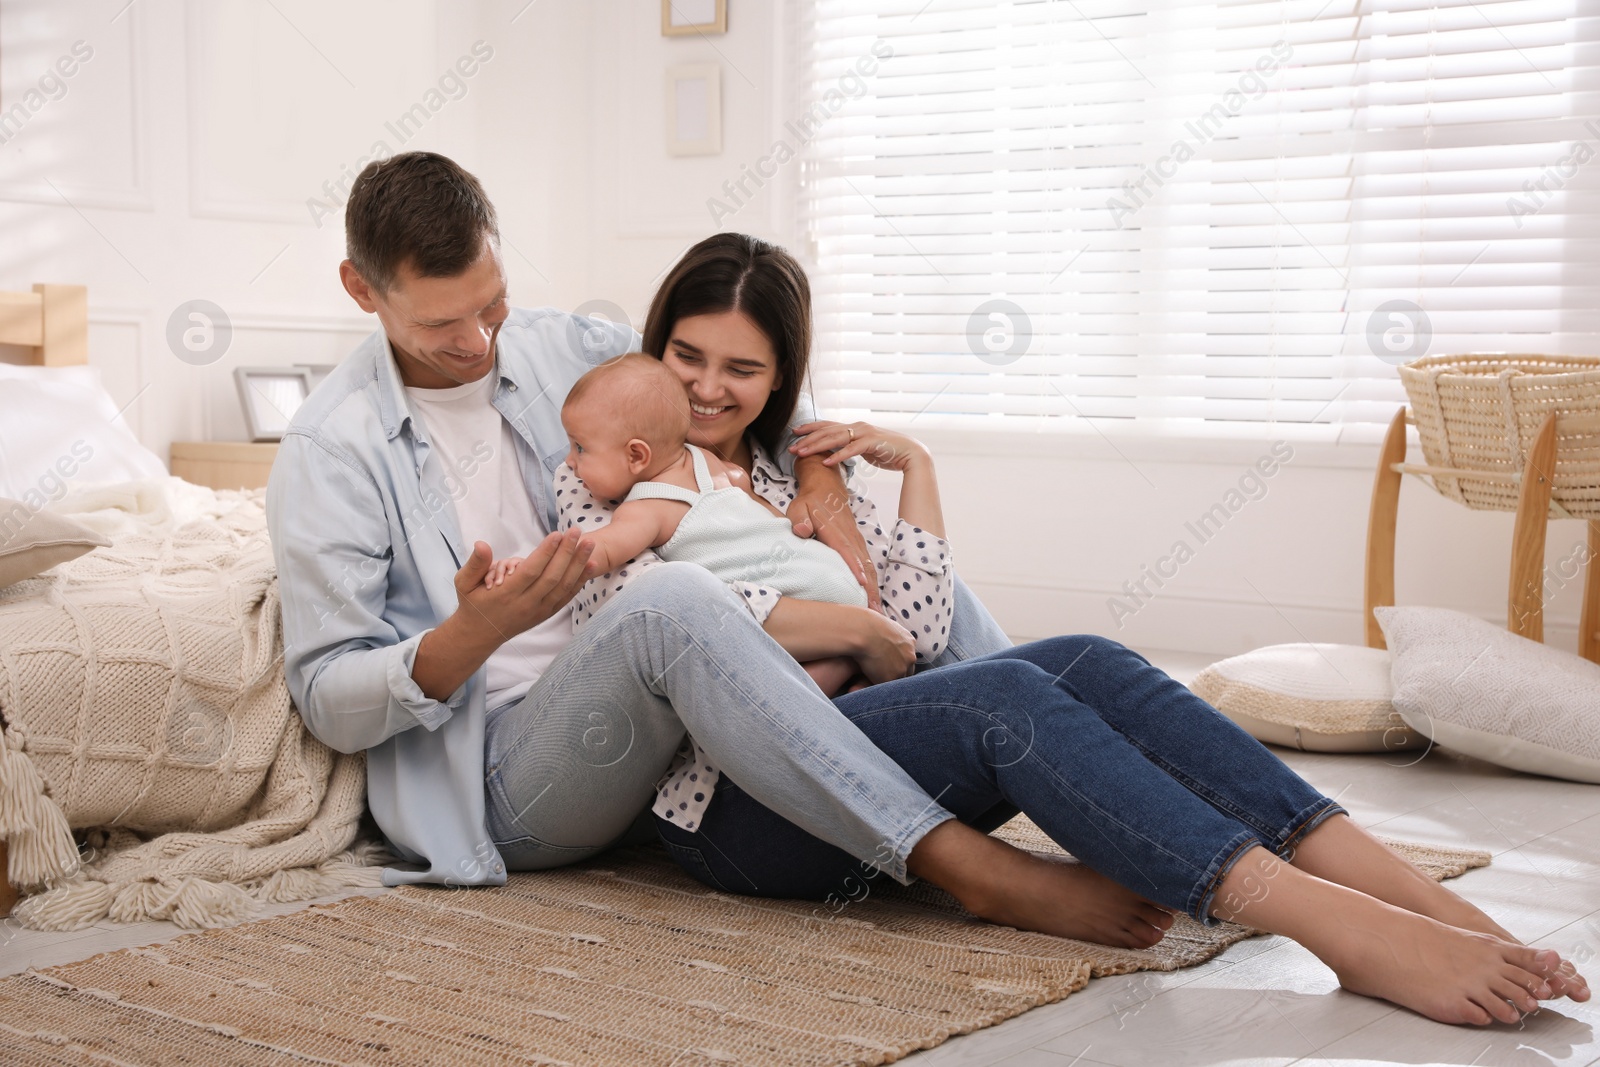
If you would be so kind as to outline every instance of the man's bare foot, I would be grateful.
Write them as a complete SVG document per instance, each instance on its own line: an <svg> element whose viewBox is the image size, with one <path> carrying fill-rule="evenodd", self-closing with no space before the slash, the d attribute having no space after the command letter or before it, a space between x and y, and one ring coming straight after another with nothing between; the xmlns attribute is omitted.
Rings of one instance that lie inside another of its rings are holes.
<svg viewBox="0 0 1600 1067"><path fill-rule="evenodd" d="M1325 880L1349 887L1398 907L1464 930L1487 934L1515 945L1524 944L1479 908L1423 872L1344 815L1336 814L1325 820L1296 844L1289 859L1295 866ZM1588 984L1568 961L1562 973L1547 978L1554 995L1581 1001L1589 999Z"/></svg>
<svg viewBox="0 0 1600 1067"><path fill-rule="evenodd" d="M907 870L948 890L973 914L997 924L1124 948L1146 948L1159 942L1173 922L1173 915L1081 863L1045 860L951 820L936 827L913 850Z"/></svg>
<svg viewBox="0 0 1600 1067"><path fill-rule="evenodd" d="M1260 846L1247 850L1222 878L1212 909L1215 915L1293 938L1333 969L1346 989L1392 1001L1441 1022L1486 1024L1493 1021L1513 1022L1538 1006L1538 1000L1559 996L1550 979L1577 972L1553 950L1538 950L1483 933L1463 930L1319 877L1285 863ZM1576 1000L1588 1000L1587 986L1577 989L1569 987L1567 994Z"/></svg>

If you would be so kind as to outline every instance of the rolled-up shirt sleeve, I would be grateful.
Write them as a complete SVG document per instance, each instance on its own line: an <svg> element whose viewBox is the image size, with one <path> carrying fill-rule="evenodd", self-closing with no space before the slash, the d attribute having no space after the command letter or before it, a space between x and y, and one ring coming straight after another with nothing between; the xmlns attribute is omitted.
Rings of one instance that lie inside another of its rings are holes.
<svg viewBox="0 0 1600 1067"><path fill-rule="evenodd" d="M393 735L418 726L434 730L462 706L469 682L441 702L425 696L411 675L418 646L430 629L403 637L383 616L394 549L381 493L368 476L309 436L291 433L281 443L267 489L267 517L279 578L285 652L285 677L294 702L312 735L339 752L356 752L378 745Z"/></svg>
<svg viewBox="0 0 1600 1067"><path fill-rule="evenodd" d="M852 509L878 571L883 614L906 628L914 638L917 663L931 663L946 647L953 604L953 553L947 541L899 518L885 531L874 503L855 486L851 487Z"/></svg>
<svg viewBox="0 0 1600 1067"><path fill-rule="evenodd" d="M907 628L915 639L917 663L929 663L941 653L948 642L948 631L951 619L953 590L951 550L946 540L898 518L888 540L889 551L881 566L882 581L880 587L884 614Z"/></svg>

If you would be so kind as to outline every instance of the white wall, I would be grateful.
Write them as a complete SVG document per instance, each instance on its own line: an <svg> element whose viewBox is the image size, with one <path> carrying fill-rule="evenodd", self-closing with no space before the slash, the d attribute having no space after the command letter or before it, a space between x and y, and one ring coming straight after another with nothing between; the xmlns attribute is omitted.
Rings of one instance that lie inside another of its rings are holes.
<svg viewBox="0 0 1600 1067"><path fill-rule="evenodd" d="M1070 438L925 434L939 460L949 525L961 570L1014 637L1089 630L1111 634L1137 647L1227 655L1265 644L1304 640L1362 643L1363 546L1377 447L1292 444L1295 456L1266 483L1266 496L1247 504L1203 545L1184 526L1220 500L1270 447L1273 439L1233 444L1108 440L1083 428ZM600 0L592 5L591 68L594 127L589 234L590 296L615 300L638 325L659 276L686 245L716 229L706 202L768 150L793 110L784 40L794 33L778 0L730 0L730 33L714 38L662 38L654 0ZM1402 496L1397 569L1398 600L1447 606L1503 621L1509 566L1511 516L1467 511L1409 479ZM666 154L662 140L663 70L672 63L719 62L723 68L724 150L718 157L675 159ZM795 174L786 168L722 225L800 247L790 205ZM1172 551L1177 539L1188 538L1195 556L1141 604L1128 599L1121 588ZM1579 581L1562 582L1546 613L1550 643L1576 648ZM1584 539L1581 522L1551 524L1548 557L1552 574ZM879 475L874 494L892 505L895 479ZM1136 612L1113 614L1109 602L1119 595Z"/></svg>
<svg viewBox="0 0 1600 1067"><path fill-rule="evenodd" d="M1265 481L1265 495L1245 502L1217 531L1196 535L1193 524L1226 496L1271 448L1270 441L1224 445L1116 441L1116 448L1094 435L1047 442L1017 438L977 442L928 437L940 462L957 564L1015 637L1090 630L1114 636L1135 647L1229 654L1267 644L1305 640L1360 644L1365 538L1376 448L1288 443L1294 456ZM1509 514L1468 511L1409 478L1402 487L1397 555L1397 598L1400 603L1447 606L1504 623L1512 518ZM1547 562L1554 594L1547 610L1547 638L1558 647L1576 649L1579 581L1571 580L1573 561L1584 559L1584 523L1565 521L1550 524ZM1122 591L1173 552L1181 539L1194 554L1159 586L1148 580L1137 602ZM1112 611L1114 599L1133 611Z"/></svg>
<svg viewBox="0 0 1600 1067"><path fill-rule="evenodd" d="M68 5L39 0L8 0L0 9L0 107L9 110L80 40L93 56L0 149L0 286L17 290L37 281L85 282L90 293L91 357L140 439L164 458L173 439L245 439L231 372L235 366L336 361L374 327L341 290L335 269L342 256L342 191L360 162L381 140L392 153L403 145L388 125L429 93L458 58L471 52L476 26L431 0L362 0L334 5L302 0L203 2L196 0L96 0ZM482 81L504 58L501 52L463 84L460 100L442 93L404 145L470 155L477 140ZM197 366L178 358L167 343L167 320L180 305L199 297L221 306L234 327L230 347L217 361Z"/></svg>
<svg viewBox="0 0 1600 1067"><path fill-rule="evenodd" d="M615 301L639 328L657 283L687 247L718 229L706 202L767 149L781 120L783 90L782 3L771 0L730 4L729 33L714 37L660 35L659 4L653 0L596 0L588 6L593 27L588 70L593 92L593 136L589 155L590 221L585 250L594 265L590 298ZM723 151L717 156L673 157L667 153L664 131L665 73L670 65L716 63L721 67ZM782 242L788 239L780 186L770 183L722 226Z"/></svg>
<svg viewBox="0 0 1600 1067"><path fill-rule="evenodd" d="M478 0L474 3L262 0L91 0L75 5L9 0L0 9L0 107L10 107L81 39L95 54L0 150L0 288L67 280L90 285L92 359L143 441L163 456L174 439L243 439L231 376L233 366L335 361L372 328L336 283L342 248L342 194L329 200L322 183L345 181L380 139L389 151L423 146L452 154L482 178L499 208L513 298L520 304L614 302L638 326L656 282L684 248L715 229L706 203L767 150L793 107L787 89L782 0L730 0L730 33L715 38L662 38L657 0ZM1083 427L1072 437L927 435L939 459L958 566L1016 637L1095 629L1141 647L1225 654L1296 639L1360 642L1361 565L1375 448L1296 444L1294 457L1204 545L1184 526L1221 499L1270 444L1113 440ZM1401 602L1439 604L1503 619L1511 517L1469 512L1409 482L1401 503L1399 586ZM669 157L663 134L665 68L700 61L722 65L724 151L716 157ZM216 301L237 330L229 353L209 366L190 366L167 347L167 317L192 298ZM723 225L793 244L792 168L783 171ZM440 77L480 41L492 52L403 144L386 126L440 85ZM1119 626L1107 603L1185 537L1195 556ZM1551 643L1575 648L1578 581L1565 581L1549 612ZM1582 540L1582 525L1568 521L1550 526L1551 570ZM892 476L872 483L892 500Z"/></svg>

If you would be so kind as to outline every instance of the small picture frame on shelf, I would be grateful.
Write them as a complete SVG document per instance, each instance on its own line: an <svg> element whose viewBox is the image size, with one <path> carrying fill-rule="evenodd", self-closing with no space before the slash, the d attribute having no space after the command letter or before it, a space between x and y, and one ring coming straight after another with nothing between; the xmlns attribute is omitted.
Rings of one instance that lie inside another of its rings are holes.
<svg viewBox="0 0 1600 1067"><path fill-rule="evenodd" d="M721 69L717 63L673 65L666 70L665 100L666 146L668 154L674 156L715 155L721 153L722 145L720 89Z"/></svg>
<svg viewBox="0 0 1600 1067"><path fill-rule="evenodd" d="M281 440L298 408L308 397L312 388L312 372L304 367L241 367L235 369L234 374L249 439L257 442Z"/></svg>
<svg viewBox="0 0 1600 1067"><path fill-rule="evenodd" d="M661 0L661 33L666 36L725 34L727 30L727 0Z"/></svg>

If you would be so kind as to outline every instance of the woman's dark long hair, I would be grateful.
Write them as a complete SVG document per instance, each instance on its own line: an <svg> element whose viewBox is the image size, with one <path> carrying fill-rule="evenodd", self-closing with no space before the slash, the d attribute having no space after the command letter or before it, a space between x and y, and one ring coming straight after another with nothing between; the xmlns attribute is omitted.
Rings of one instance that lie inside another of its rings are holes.
<svg viewBox="0 0 1600 1067"><path fill-rule="evenodd" d="M748 430L770 452L775 452L793 416L808 371L811 336L811 308L809 283L801 265L781 247L744 234L719 233L694 245L673 268L654 296L643 330L643 351L659 359L663 357L676 324L685 317L738 310L750 319L768 339L776 355L780 382Z"/></svg>

